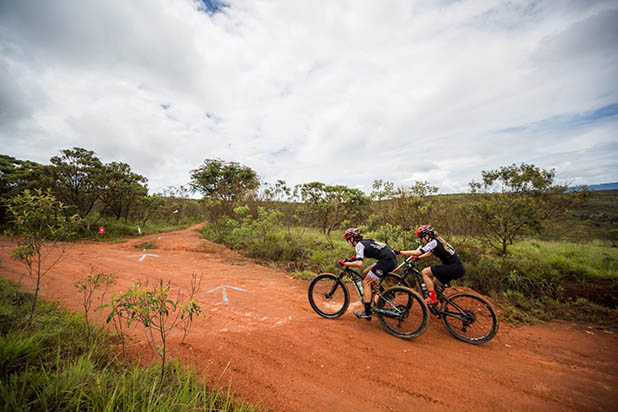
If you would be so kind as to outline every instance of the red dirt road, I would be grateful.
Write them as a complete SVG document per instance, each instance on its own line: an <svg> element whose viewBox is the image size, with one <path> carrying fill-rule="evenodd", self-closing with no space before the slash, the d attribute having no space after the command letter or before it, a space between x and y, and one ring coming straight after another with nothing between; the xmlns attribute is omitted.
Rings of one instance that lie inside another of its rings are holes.
<svg viewBox="0 0 618 412"><path fill-rule="evenodd" d="M195 321L180 355L197 362L210 378L225 388L231 382L232 393L250 402L257 402L274 411L405 411L418 410L567 411L618 411L618 336L612 332L578 324L554 323L533 327L511 328L501 323L499 333L492 341L478 347L453 339L438 320L432 319L423 335L409 342L386 334L377 320L369 322L356 319L352 313L360 304L353 304L345 315L336 320L323 319L313 312L307 300L308 282L292 279L287 273L258 265L223 247L201 239L194 228L146 237L115 244L81 242L70 246L63 259L43 278L42 295L74 311L81 311L81 296L72 283L94 272L113 272L119 277L113 291L125 290L136 281L170 280L175 287L188 288L193 271L203 276L198 302L207 315ZM21 279L26 287L31 287L23 266L8 257L15 242L0 237L0 276L13 280ZM136 333L132 352L149 354L141 333ZM157 249L146 251L136 249L135 245L146 241L155 242ZM179 336L173 336L172 344L179 342ZM225 285L233 288L212 290Z"/></svg>

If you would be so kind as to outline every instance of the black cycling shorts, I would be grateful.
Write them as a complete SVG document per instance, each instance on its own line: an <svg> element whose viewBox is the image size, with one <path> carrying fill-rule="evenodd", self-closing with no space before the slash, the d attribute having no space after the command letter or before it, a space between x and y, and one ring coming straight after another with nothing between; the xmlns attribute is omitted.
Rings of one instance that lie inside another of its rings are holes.
<svg viewBox="0 0 618 412"><path fill-rule="evenodd" d="M431 272L440 282L444 284L449 282L449 281L461 278L465 273L465 269L462 263L456 263L452 264L444 265L431 266Z"/></svg>
<svg viewBox="0 0 618 412"><path fill-rule="evenodd" d="M371 271L377 276L381 278L386 274L394 270L397 263L395 258L391 259L384 259L379 261L372 266Z"/></svg>

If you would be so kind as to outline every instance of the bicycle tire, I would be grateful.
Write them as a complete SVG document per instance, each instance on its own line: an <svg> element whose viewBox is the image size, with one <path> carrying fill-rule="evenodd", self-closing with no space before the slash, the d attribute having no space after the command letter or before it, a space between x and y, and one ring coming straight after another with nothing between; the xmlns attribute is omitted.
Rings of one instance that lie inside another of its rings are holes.
<svg viewBox="0 0 618 412"><path fill-rule="evenodd" d="M498 317L493 307L488 301L477 295L466 293L458 293L447 298L440 310L443 323L448 331L456 338L462 341L473 344L479 344L484 343L492 339L498 333ZM464 319L458 318L463 316Z"/></svg>
<svg viewBox="0 0 618 412"><path fill-rule="evenodd" d="M322 317L332 319L337 318L345 313L349 305L350 299L348 290L344 283L334 275L328 273L324 273L317 276L310 284L308 290L308 299L313 310Z"/></svg>
<svg viewBox="0 0 618 412"><path fill-rule="evenodd" d="M376 315L381 322L386 331L394 336L405 339L410 339L421 335L425 330L427 326L428 314L427 306L417 292L409 288L401 286L396 286L385 290L378 298L377 309L390 310L392 309L401 312L401 315L389 315L379 311L375 311Z"/></svg>

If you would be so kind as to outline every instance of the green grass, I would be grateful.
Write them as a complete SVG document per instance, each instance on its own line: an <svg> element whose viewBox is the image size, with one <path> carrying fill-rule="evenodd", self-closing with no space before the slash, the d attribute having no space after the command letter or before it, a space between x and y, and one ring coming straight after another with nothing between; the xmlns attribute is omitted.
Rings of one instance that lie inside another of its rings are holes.
<svg viewBox="0 0 618 412"><path fill-rule="evenodd" d="M159 386L160 366L144 367L137 364L124 365L114 360L112 346L114 338L98 328L89 342L86 337L85 325L81 316L59 310L56 304L39 301L32 328L25 328L27 311L23 309L29 304L30 293L23 291L13 284L0 279L0 410L13 411L193 411L253 411L259 408L235 401L228 388L225 392L209 386L206 379L201 379L198 370L173 363L167 368L163 384Z"/></svg>
<svg viewBox="0 0 618 412"><path fill-rule="evenodd" d="M580 278L591 279L611 279L618 280L618 248L607 247L600 242L580 243L531 240L515 244L511 248L510 252L516 256L521 256L531 260L537 261L539 265L544 265L552 268L564 275L571 276L576 279Z"/></svg>
<svg viewBox="0 0 618 412"><path fill-rule="evenodd" d="M297 271L292 274L293 279L308 280L313 280L318 274L314 272L308 271Z"/></svg>
<svg viewBox="0 0 618 412"><path fill-rule="evenodd" d="M583 298L568 302L562 302L549 298L538 299L527 297L520 293L510 290L500 294L492 294L492 298L499 303L501 312L500 316L501 320L512 325L528 324L533 325L544 321L557 320L593 324L599 327L618 331L618 310L598 305Z"/></svg>
<svg viewBox="0 0 618 412"><path fill-rule="evenodd" d="M618 206L618 190L610 190L606 191L592 191L586 202L569 210L567 214L551 225L546 235L555 239L574 241L580 241L584 239L598 239L610 244L618 245Z"/></svg>

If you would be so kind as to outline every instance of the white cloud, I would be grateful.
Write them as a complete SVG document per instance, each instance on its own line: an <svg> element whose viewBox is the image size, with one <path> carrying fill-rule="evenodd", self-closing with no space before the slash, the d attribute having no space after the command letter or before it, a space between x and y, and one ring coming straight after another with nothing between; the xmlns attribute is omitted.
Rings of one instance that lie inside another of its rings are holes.
<svg viewBox="0 0 618 412"><path fill-rule="evenodd" d="M267 180L284 179L291 185L315 180L370 190L372 180L380 178L402 184L425 179L445 192L466 191L468 181L480 177L479 172L522 161L557 170L560 176L589 184L618 180L618 153L597 148L616 148L616 116L618 65L618 7L612 1L514 1L498 3L475 0L458 1L328 2L231 0L223 12L210 15L198 10L198 0L112 2L67 0L55 2L0 2L0 143L5 154L46 163L59 150L78 145L95 151L104 162L124 161L149 178L151 189L187 183L190 172L208 158L218 157L250 166ZM590 120L576 126L568 120L584 115ZM601 107L611 107L609 114L590 116ZM584 157L591 167L581 166Z"/></svg>

